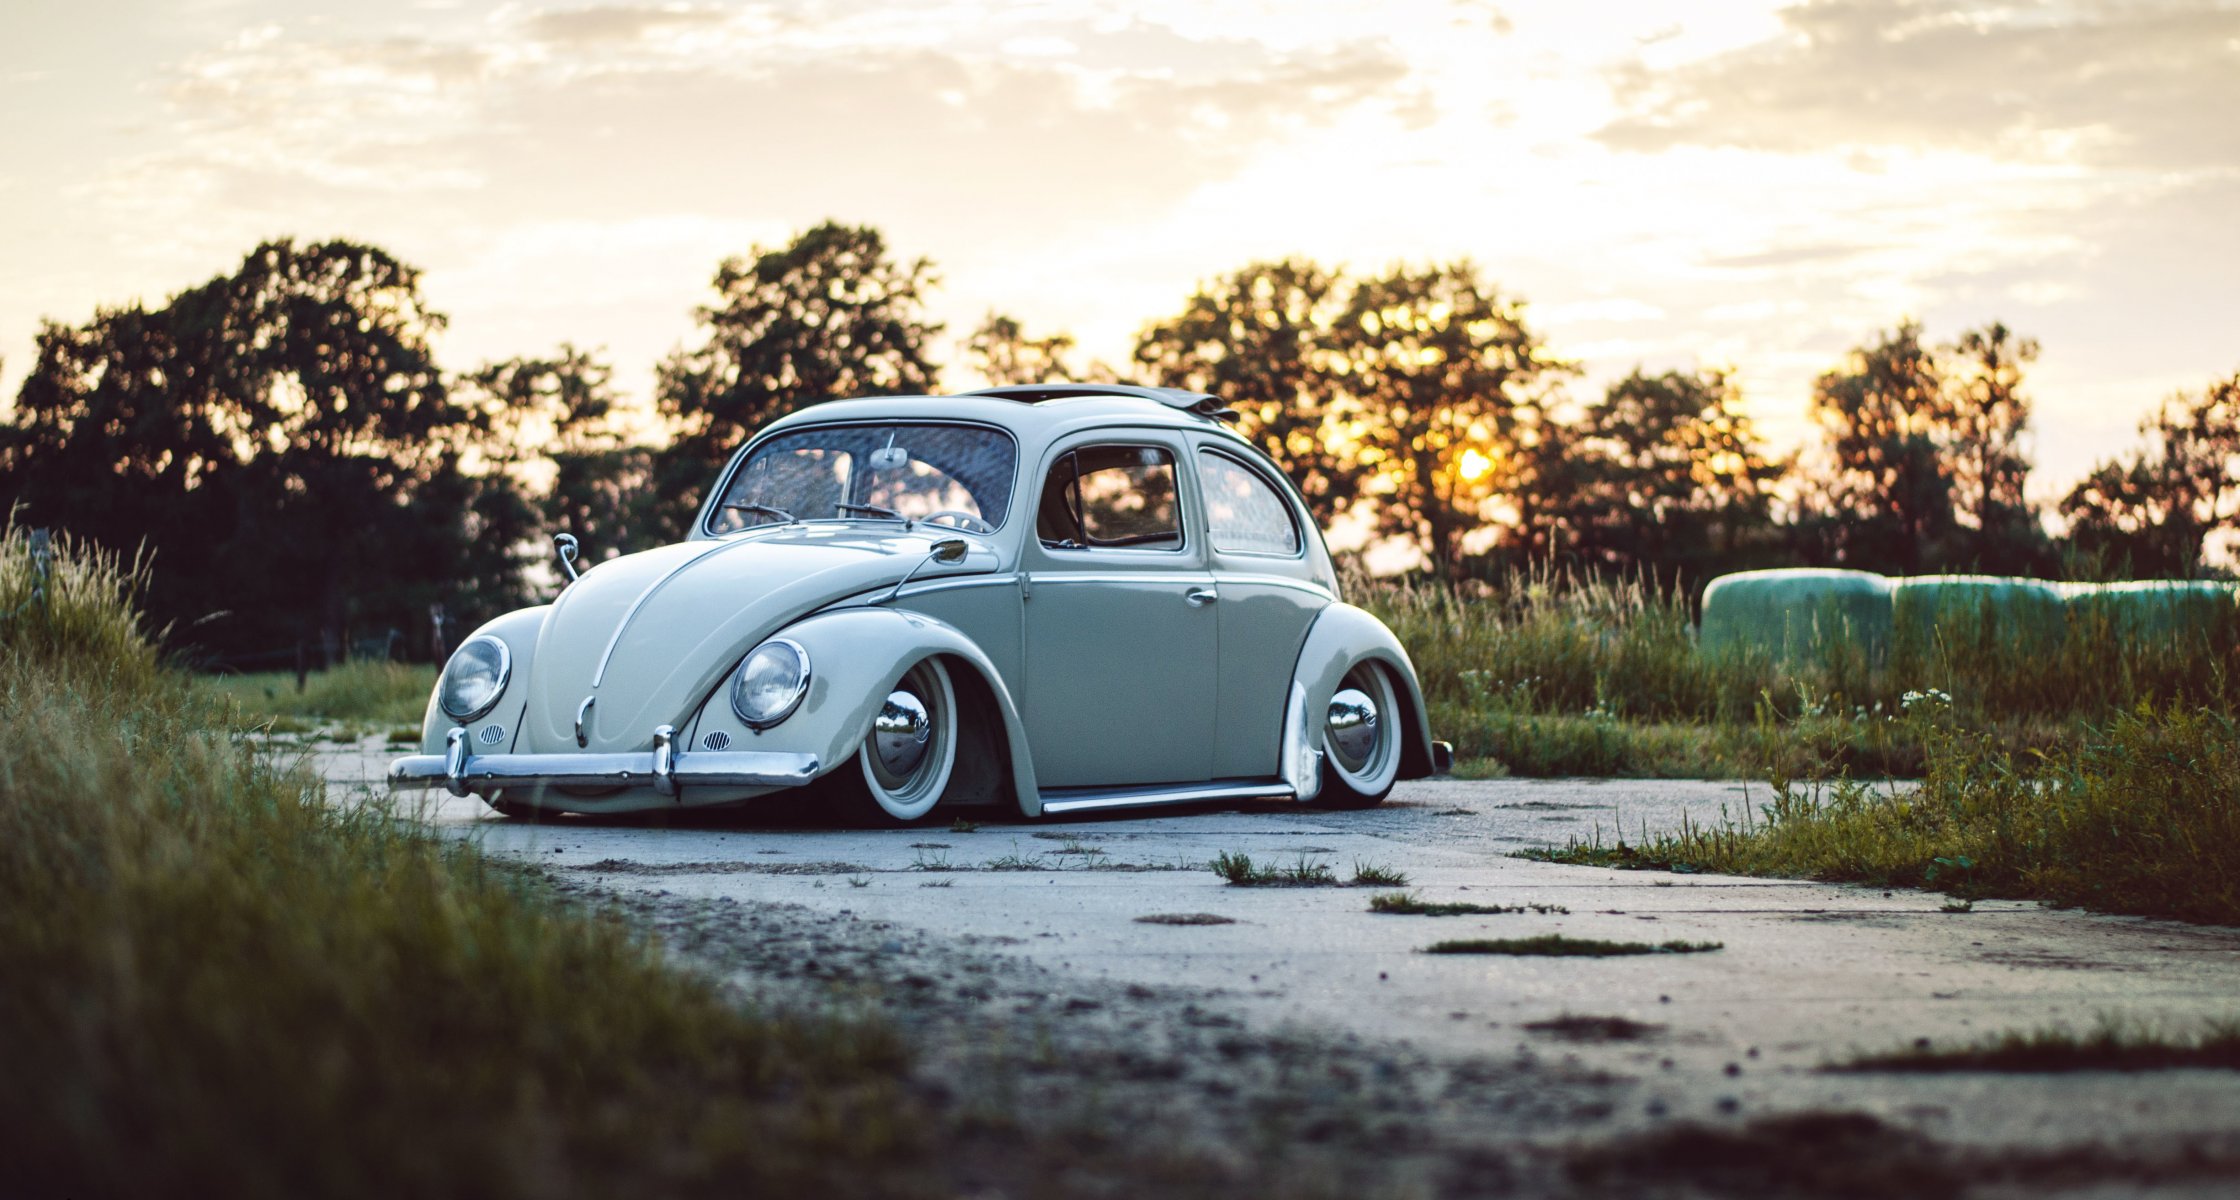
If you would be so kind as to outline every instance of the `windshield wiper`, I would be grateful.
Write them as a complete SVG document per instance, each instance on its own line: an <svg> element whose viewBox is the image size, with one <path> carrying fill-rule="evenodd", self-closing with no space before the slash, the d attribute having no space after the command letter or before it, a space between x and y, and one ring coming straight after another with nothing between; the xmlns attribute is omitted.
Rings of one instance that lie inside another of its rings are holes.
<svg viewBox="0 0 2240 1200"><path fill-rule="evenodd" d="M727 510L736 510L766 514L779 518L787 524L799 523L796 517L785 510L771 505L749 502L729 502L720 506Z"/></svg>
<svg viewBox="0 0 2240 1200"><path fill-rule="evenodd" d="M878 505L841 502L836 505L837 510L844 513L864 513L883 518L901 520L907 520L896 510Z"/></svg>

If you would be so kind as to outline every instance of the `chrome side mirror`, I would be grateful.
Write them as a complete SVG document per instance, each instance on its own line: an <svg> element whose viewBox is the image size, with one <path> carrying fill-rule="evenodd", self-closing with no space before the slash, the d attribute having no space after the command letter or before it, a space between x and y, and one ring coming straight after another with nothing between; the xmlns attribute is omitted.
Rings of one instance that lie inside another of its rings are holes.
<svg viewBox="0 0 2240 1200"><path fill-rule="evenodd" d="M969 552L969 544L961 538L946 538L933 543L926 556L899 580L889 594L877 603L890 603L898 597L901 590L927 563L954 564L962 561Z"/></svg>
<svg viewBox="0 0 2240 1200"><path fill-rule="evenodd" d="M570 583L581 577L575 565L580 552L579 542L572 534L562 533L554 536L553 543L563 571Z"/></svg>

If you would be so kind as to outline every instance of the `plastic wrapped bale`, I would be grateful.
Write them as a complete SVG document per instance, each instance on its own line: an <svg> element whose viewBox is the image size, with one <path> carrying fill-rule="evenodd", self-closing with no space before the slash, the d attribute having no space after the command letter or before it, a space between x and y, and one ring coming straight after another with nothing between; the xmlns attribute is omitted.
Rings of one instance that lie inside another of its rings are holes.
<svg viewBox="0 0 2240 1200"><path fill-rule="evenodd" d="M1893 628L1891 584L1884 576L1852 570L1797 568L1734 573L1713 579L1704 596L1698 646L1710 656L1755 651L1781 660L1816 657L1834 645L1850 645L1862 651L1869 662L1878 662L1886 654Z"/></svg>
<svg viewBox="0 0 2240 1200"><path fill-rule="evenodd" d="M2034 580L2001 577L1948 575L1904 578L1892 582L1892 604L1896 652L1902 657L1926 658L1943 642L1948 648L1959 649L1961 643L1987 648L2013 649L2028 653L2047 653L2057 650L2066 632L2067 597L2061 585Z"/></svg>
<svg viewBox="0 0 2240 1200"><path fill-rule="evenodd" d="M2138 581L2108 584L2072 584L2065 589L2073 627L2083 636L2109 636L2137 640L2198 639L2208 637L2235 618L2236 584L2224 581Z"/></svg>

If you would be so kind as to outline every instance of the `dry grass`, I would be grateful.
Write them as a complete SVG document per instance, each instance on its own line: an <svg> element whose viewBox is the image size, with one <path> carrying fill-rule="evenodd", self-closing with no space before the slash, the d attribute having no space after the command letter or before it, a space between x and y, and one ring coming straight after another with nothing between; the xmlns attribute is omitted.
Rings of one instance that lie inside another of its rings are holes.
<svg viewBox="0 0 2240 1200"><path fill-rule="evenodd" d="M898 1081L902 1047L881 1025L856 1020L759 1018L730 1004L714 987L665 970L658 952L622 927L572 910L463 847L422 838L381 808L328 806L316 781L213 717L207 694L165 672L125 604L135 576L109 559L66 550L44 606L8 605L0 622L0 990L0 1193L23 1195L486 1196L726 1192L853 1195L881 1191L918 1148ZM22 593L28 546L12 532L0 548L0 596Z"/></svg>

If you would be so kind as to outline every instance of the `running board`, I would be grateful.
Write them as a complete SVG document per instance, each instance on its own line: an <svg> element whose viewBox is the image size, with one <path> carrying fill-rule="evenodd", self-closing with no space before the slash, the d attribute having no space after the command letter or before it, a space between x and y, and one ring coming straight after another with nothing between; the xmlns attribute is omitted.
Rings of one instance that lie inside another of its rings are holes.
<svg viewBox="0 0 2240 1200"><path fill-rule="evenodd" d="M1246 800L1294 800L1297 792L1287 784L1275 781L1220 781L1206 784L1156 785L1122 788L1096 788L1042 789L1042 814L1053 815L1107 809Z"/></svg>

